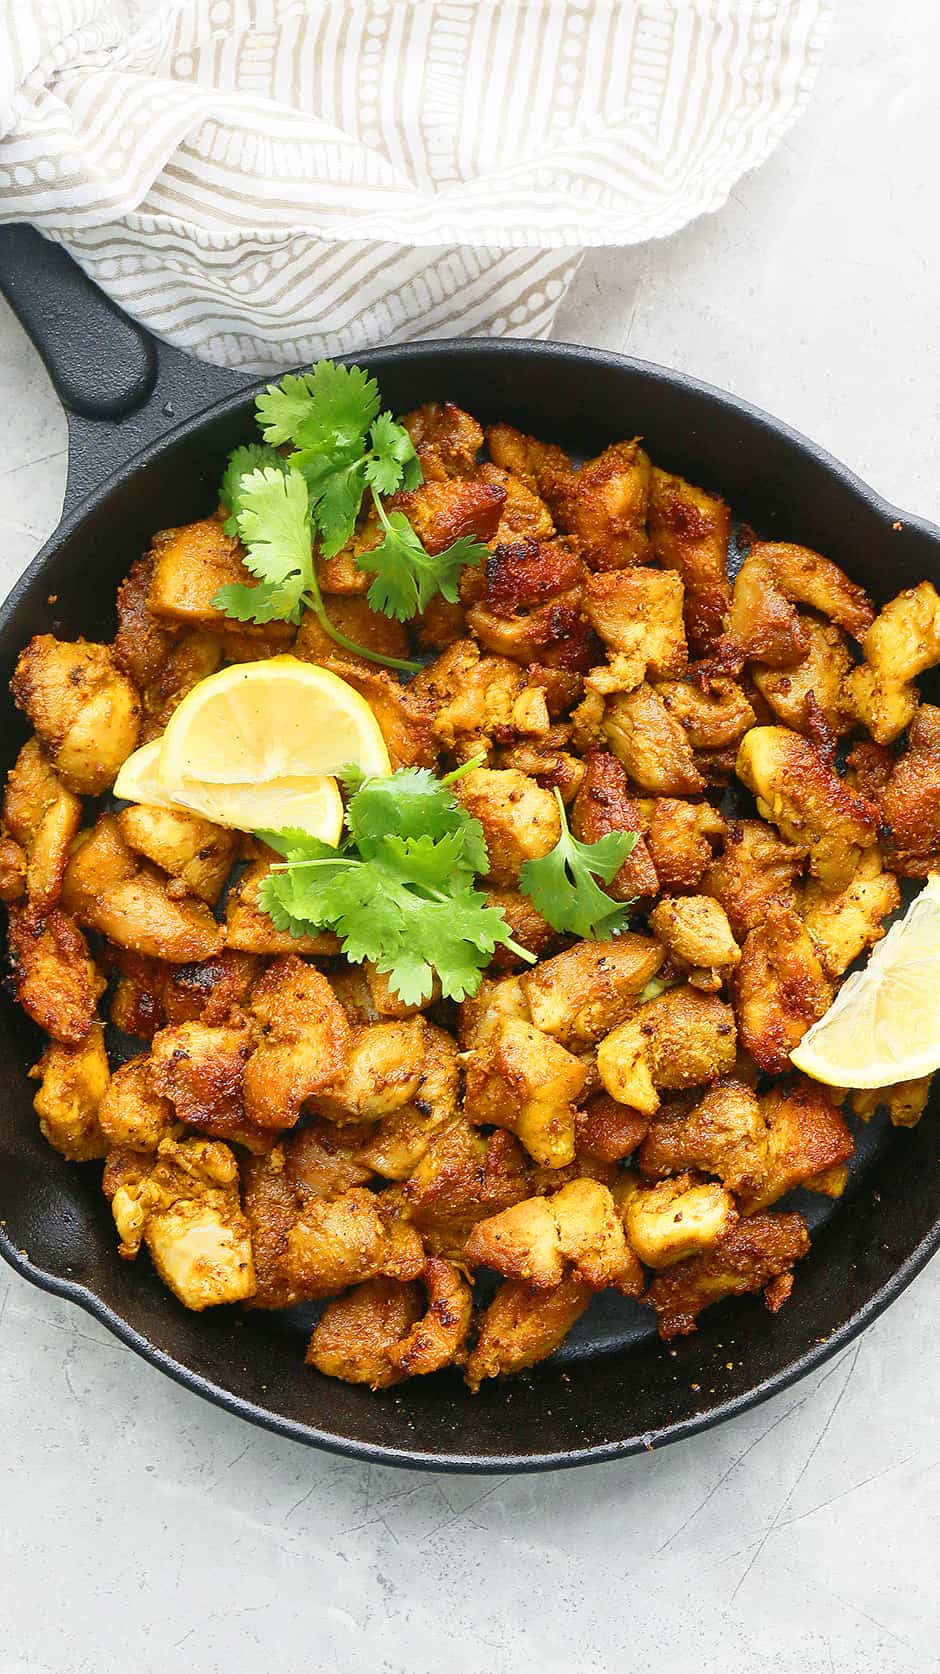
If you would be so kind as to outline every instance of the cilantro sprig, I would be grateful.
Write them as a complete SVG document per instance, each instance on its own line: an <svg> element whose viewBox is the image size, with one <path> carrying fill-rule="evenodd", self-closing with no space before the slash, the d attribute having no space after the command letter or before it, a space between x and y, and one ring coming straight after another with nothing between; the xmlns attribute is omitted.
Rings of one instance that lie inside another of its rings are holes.
<svg viewBox="0 0 940 1674"><path fill-rule="evenodd" d="M299 376L289 374L258 396L255 411L264 442L239 448L229 458L219 495L227 512L226 531L240 536L246 548L246 562L260 585L224 587L213 601L217 608L241 621L299 620L304 607L312 609L326 632L339 644L375 662L414 673L418 664L385 656L354 643L333 626L324 608L311 555L314 538L324 559L337 555L352 539L367 491L383 534L377 546L356 556L357 567L375 576L367 594L371 608L404 622L422 611L438 592L454 603L461 567L483 562L488 549L471 537L462 537L440 554L430 554L401 510L387 513L382 498L420 486L423 474L409 433L387 412L381 411L378 384L359 367L347 368L325 360Z"/></svg>
<svg viewBox="0 0 940 1674"><path fill-rule="evenodd" d="M402 769L388 777L365 777L354 768L341 775L349 795L344 843L338 850L298 831L260 832L259 837L284 858L263 881L259 901L278 929L298 935L330 929L340 937L345 958L355 963L371 960L406 1004L419 1004L431 997L435 975L445 997L458 1001L477 993L482 972L498 946L507 946L526 959L533 957L512 940L504 915L475 887L476 877L489 866L482 826L454 799L449 785L475 761L439 781L426 769Z"/></svg>
<svg viewBox="0 0 940 1674"><path fill-rule="evenodd" d="M610 883L636 843L638 834L616 831L590 844L578 841L571 833L562 796L556 787L555 793L561 821L561 834L555 847L545 856L525 861L520 874L520 888L554 929L592 940L607 940L627 927L632 903L616 902L599 887L594 878Z"/></svg>

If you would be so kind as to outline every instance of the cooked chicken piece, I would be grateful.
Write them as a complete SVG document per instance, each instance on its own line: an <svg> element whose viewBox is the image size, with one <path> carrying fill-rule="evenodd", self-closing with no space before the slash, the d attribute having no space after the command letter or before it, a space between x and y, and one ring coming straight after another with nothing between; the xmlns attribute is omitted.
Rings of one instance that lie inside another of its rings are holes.
<svg viewBox="0 0 940 1674"><path fill-rule="evenodd" d="M583 596L584 610L605 646L622 657L630 666L631 685L620 688L628 691L648 677L656 679L679 674L686 668L688 656L683 619L683 588L678 576L668 571L636 568L606 571L591 575L585 584Z"/></svg>
<svg viewBox="0 0 940 1674"><path fill-rule="evenodd" d="M618 569L646 561L650 554L646 525L650 499L651 463L637 439L615 444L568 475L559 473L538 484L560 529L577 537L589 567L594 570Z"/></svg>
<svg viewBox="0 0 940 1674"><path fill-rule="evenodd" d="M408 1101L382 1115L374 1133L361 1145L358 1156L378 1173L392 1179L407 1179L426 1152L434 1135L456 1113L458 1093L458 1063L452 1036L428 1023L420 1023L408 1040L385 1041L381 1049L385 1053L397 1053L401 1065L409 1055L419 1071L416 1084L410 1079L399 1090L406 1091L414 1084L416 1089ZM382 1103L388 1102L391 1090L387 1088L379 1097ZM369 1042L368 1050L374 1052L376 1042Z"/></svg>
<svg viewBox="0 0 940 1674"><path fill-rule="evenodd" d="M439 554L463 536L473 536L483 543L493 539L499 524L505 499L505 491L498 485L460 479L450 479L445 481L427 480L415 489L398 493L385 501L387 512L400 511L406 516L429 554Z"/></svg>
<svg viewBox="0 0 940 1674"><path fill-rule="evenodd" d="M106 1148L122 1147L137 1151L155 1151L162 1140L173 1133L177 1122L176 1112L171 1101L158 1092L154 1084L149 1055L140 1055L128 1060L115 1070L101 1099L98 1111L98 1120L106 1141Z"/></svg>
<svg viewBox="0 0 940 1674"><path fill-rule="evenodd" d="M218 670L223 662L223 651L229 660L252 660L284 649L284 645L276 639L265 641L228 633L222 635L199 629L190 629L175 640L161 669L143 689L143 716L140 743L148 742L162 734L173 712L187 693L197 684ZM240 658L236 654L244 648L244 656Z"/></svg>
<svg viewBox="0 0 940 1674"><path fill-rule="evenodd" d="M353 1029L345 1067L330 1078L315 1099L315 1107L322 1114L342 1124L377 1121L422 1099L433 1110L432 1100L446 1111L456 1096L456 1060L451 1039L419 1016L406 1021L381 1023Z"/></svg>
<svg viewBox="0 0 940 1674"><path fill-rule="evenodd" d="M83 830L72 844L62 881L62 903L81 925L91 928L95 927L99 902L111 888L133 878L139 870L140 861L124 840L116 814L106 813L100 816L93 827Z"/></svg>
<svg viewBox="0 0 940 1674"><path fill-rule="evenodd" d="M413 1102L382 1118L361 1144L356 1154L365 1167L389 1180L403 1181L410 1178L415 1168L427 1151L434 1136L445 1120L442 1116L422 1113Z"/></svg>
<svg viewBox="0 0 940 1674"><path fill-rule="evenodd" d="M847 677L845 699L850 713L864 725L878 744L889 744L912 722L919 697L913 682L916 676L940 662L940 596L930 581L925 581L900 593L884 607L865 633L862 643L864 661Z"/></svg>
<svg viewBox="0 0 940 1674"><path fill-rule="evenodd" d="M605 942L578 941L574 946L522 973L520 980L535 1027L575 1051L599 1040L631 1012L640 994L662 964L664 951L660 943L642 935L625 933L613 940Z"/></svg>
<svg viewBox="0 0 940 1674"><path fill-rule="evenodd" d="M27 856L24 850L12 838L0 835L0 901L8 905L21 899L26 893Z"/></svg>
<svg viewBox="0 0 940 1674"><path fill-rule="evenodd" d="M735 1012L741 1043L765 1072L782 1073L790 1067L790 1055L810 1026L828 1009L834 993L810 933L793 910L771 907L764 922L748 933L733 984Z"/></svg>
<svg viewBox="0 0 940 1674"><path fill-rule="evenodd" d="M526 1170L525 1153L512 1134L499 1130L485 1137L471 1127L461 1114L433 1137L427 1151L402 1191L406 1215L422 1236L429 1251L460 1262L469 1231L480 1220L524 1199L531 1189Z"/></svg>
<svg viewBox="0 0 940 1674"><path fill-rule="evenodd" d="M926 1108L930 1095L933 1076L927 1076L876 1089L857 1090L850 1093L850 1102L853 1113L867 1123L880 1107L887 1109L892 1126L911 1127L917 1125Z"/></svg>
<svg viewBox="0 0 940 1674"><path fill-rule="evenodd" d="M595 1180L580 1178L565 1185L551 1196L534 1196L476 1224L465 1246L465 1259L472 1265L486 1265L508 1278L522 1280L538 1289L554 1289L570 1267L594 1290L612 1287L631 1297L641 1294L644 1280L639 1264L626 1242L623 1225L609 1189Z"/></svg>
<svg viewBox="0 0 940 1674"><path fill-rule="evenodd" d="M505 1016L497 1019L475 1039L470 1060L467 1064L464 1109L470 1122L496 1125L513 1131L537 1162L549 1167L562 1167L574 1159L574 1103L586 1083L586 1066L549 1036L526 1022Z"/></svg>
<svg viewBox="0 0 940 1674"><path fill-rule="evenodd" d="M365 598L356 596L327 595L323 601L327 616L332 624L349 639L384 656L402 659L409 656L408 635L402 624L372 609ZM331 668L337 665L352 666L367 672L373 667L369 660L341 647L320 624L313 611L304 612L292 651L299 659Z"/></svg>
<svg viewBox="0 0 940 1674"><path fill-rule="evenodd" d="M780 542L755 542L735 579L728 635L745 658L755 659L772 667L789 667L803 661L810 649L809 637L795 605L804 604L817 611L860 641L874 620L873 606L862 588L851 582L836 565L807 548Z"/></svg>
<svg viewBox="0 0 940 1674"><path fill-rule="evenodd" d="M641 832L641 821L638 808L630 796L625 769L615 755L607 751L593 750L587 756L585 773L571 811L571 829L577 840L591 844L612 831ZM628 901L654 895L660 885L645 839L638 836L635 847L605 889L615 900Z"/></svg>
<svg viewBox="0 0 940 1674"><path fill-rule="evenodd" d="M56 907L43 914L30 907L10 906L8 936L13 996L37 1025L58 1042L75 1046L87 1038L95 1019L97 1001L107 985L90 956L86 941L72 918Z"/></svg>
<svg viewBox="0 0 940 1674"><path fill-rule="evenodd" d="M922 703L910 727L907 750L896 762L881 798L881 809L890 834L888 854L892 868L905 877L921 877L940 870L940 708Z"/></svg>
<svg viewBox="0 0 940 1674"><path fill-rule="evenodd" d="M411 627L419 646L430 651L440 651L466 636L467 631L463 604L459 601L451 602L438 593L430 602L422 616L416 619Z"/></svg>
<svg viewBox="0 0 940 1674"><path fill-rule="evenodd" d="M451 402L430 402L407 414L400 421L408 432L416 449L425 480L444 480L453 476L464 476L472 470L477 455L483 444L483 431L477 420Z"/></svg>
<svg viewBox="0 0 940 1674"><path fill-rule="evenodd" d="M475 1394L485 1378L504 1376L527 1369L554 1353L589 1303L593 1292L583 1279L573 1274L549 1292L538 1292L521 1282L510 1280L503 1283L481 1320L477 1341L468 1358L465 1373L468 1386Z"/></svg>
<svg viewBox="0 0 940 1674"><path fill-rule="evenodd" d="M823 623L805 613L798 613L799 628L808 645L807 653L799 663L783 669L755 665L751 671L756 686L777 719L794 730L812 735L813 713L809 700L811 695L831 731L837 736L850 729L844 711L844 688L853 660L847 637L841 629L830 623Z"/></svg>
<svg viewBox="0 0 940 1674"><path fill-rule="evenodd" d="M278 957L265 971L251 997L250 1010L261 1027L261 1040L245 1064L243 1086L244 1107L249 1120L262 1128L278 1130L295 1126L305 1102L324 1093L346 1076L354 1036L344 1010L324 976L295 954Z"/></svg>
<svg viewBox="0 0 940 1674"><path fill-rule="evenodd" d="M269 858L250 863L228 894L225 907L226 923L225 941L227 948L264 957L295 953L299 955L331 954L339 951L339 941L331 932L295 937L290 932L277 930L272 920L259 904L259 895L262 883L269 874L272 862L280 863L281 857L268 850Z"/></svg>
<svg viewBox="0 0 940 1674"><path fill-rule="evenodd" d="M280 1268L293 1293L310 1301L330 1295L384 1272L405 1280L419 1277L426 1262L420 1238L412 1229L401 1224L395 1236L383 1212L381 1196L356 1186L335 1200L309 1199L299 1218L288 1230Z"/></svg>
<svg viewBox="0 0 940 1674"><path fill-rule="evenodd" d="M468 608L466 622L487 649L527 664L549 647L564 639L581 617L581 590L584 574L576 543L567 537L541 541L530 537L494 546L484 570L465 570L461 591Z"/></svg>
<svg viewBox="0 0 940 1674"><path fill-rule="evenodd" d="M505 494L500 521L493 539L494 545L529 539L546 540L555 535L555 526L548 505L518 477L489 461L475 468L474 479L490 485L502 488Z"/></svg>
<svg viewBox="0 0 940 1674"><path fill-rule="evenodd" d="M875 806L849 790L811 742L784 727L757 727L746 734L739 748L736 767L738 776L756 796L759 814L775 823L786 841L808 847L810 872L829 890L845 887L857 869L862 851L874 845L878 834L878 818Z"/></svg>
<svg viewBox="0 0 940 1674"><path fill-rule="evenodd" d="M493 462L499 467L512 473L543 498L547 498L559 477L566 478L571 472L571 461L561 448L553 444L541 442L504 424L497 424L487 428L485 434L487 448Z"/></svg>
<svg viewBox="0 0 940 1674"><path fill-rule="evenodd" d="M513 1018L530 1024L532 1020L528 1001L519 975L512 975L496 981L484 975L476 995L462 1002L458 1011L458 1041L461 1049L465 1050L475 1045L476 1041L504 1017Z"/></svg>
<svg viewBox="0 0 940 1674"><path fill-rule="evenodd" d="M80 826L82 809L80 799L65 787L43 754L35 736L24 746L7 778L2 807L3 828L25 852L25 883L30 905L40 910L51 907L59 898L69 847Z"/></svg>
<svg viewBox="0 0 940 1674"><path fill-rule="evenodd" d="M659 887L663 892L694 891L713 860L712 842L726 832L726 823L722 815L708 801L693 803L668 797L652 799L638 799L636 804L650 857L657 874Z"/></svg>
<svg viewBox="0 0 940 1674"><path fill-rule="evenodd" d="M95 1021L83 1042L68 1045L52 1041L29 1074L42 1083L33 1100L43 1135L51 1145L70 1161L82 1162L106 1156L110 1145L99 1121L99 1109L108 1089L109 1069L102 1024Z"/></svg>
<svg viewBox="0 0 940 1674"><path fill-rule="evenodd" d="M359 667L352 661L338 658L331 663L331 669L357 690L370 706L381 730L392 761L393 768L413 766L435 767L439 748L432 730L433 710L410 686L403 686L388 670L371 665Z"/></svg>
<svg viewBox="0 0 940 1674"><path fill-rule="evenodd" d="M735 937L742 942L749 931L763 923L771 912L781 908L795 909L797 901L796 881L806 856L806 850L784 842L773 827L758 820L735 820L728 823L722 852L706 870L702 879L703 888L723 907Z"/></svg>
<svg viewBox="0 0 940 1674"><path fill-rule="evenodd" d="M792 1286L772 1283L791 1275L793 1264L808 1253L811 1244L804 1219L798 1214L763 1214L740 1220L713 1248L656 1276L646 1297L657 1313L660 1337L665 1341L694 1332L699 1312L726 1297L756 1292L768 1287L764 1299L773 1312L786 1300Z"/></svg>
<svg viewBox="0 0 940 1674"><path fill-rule="evenodd" d="M730 512L722 500L683 480L654 467L652 475L649 521L650 539L655 556L668 570L678 572L684 586L686 627L691 645L700 655L711 651L727 626L731 589L727 571L727 554L731 528Z"/></svg>
<svg viewBox="0 0 940 1674"><path fill-rule="evenodd" d="M242 548L237 538L225 534L222 523L214 518L157 533L152 544L153 572L147 602L150 611L159 621L222 631L226 619L212 603L220 589L231 583L253 588L257 583L242 561ZM295 632L289 623L274 621L261 627L240 626L239 631L259 643L276 641L283 650Z"/></svg>
<svg viewBox="0 0 940 1674"><path fill-rule="evenodd" d="M518 735L542 737L550 729L550 719L543 689L530 683L524 671L509 659L500 657L482 657L475 641L459 638L414 678L410 688L428 700L434 712L433 730L443 746L467 760L482 749L489 753L496 742L505 742Z"/></svg>
<svg viewBox="0 0 940 1674"><path fill-rule="evenodd" d="M866 738L853 745L846 757L845 781L851 788L877 805L888 783L897 760L894 750L888 746L877 744Z"/></svg>
<svg viewBox="0 0 940 1674"><path fill-rule="evenodd" d="M664 1268L708 1250L734 1226L739 1216L730 1193L718 1182L702 1180L690 1171L653 1184L647 1183L630 1174L622 1175L616 1194L630 1247L646 1266Z"/></svg>
<svg viewBox="0 0 940 1674"><path fill-rule="evenodd" d="M118 667L128 676L141 693L160 676L175 644L175 632L153 616L149 606L149 595L155 567L153 555L149 553L134 560L129 572L118 588L116 603L118 626L113 645L113 654Z"/></svg>
<svg viewBox="0 0 940 1674"><path fill-rule="evenodd" d="M426 1310L405 1335L387 1350L388 1359L402 1377L428 1375L458 1361L472 1322L472 1290L458 1267L442 1258L428 1257L421 1275L427 1302Z"/></svg>
<svg viewBox="0 0 940 1674"><path fill-rule="evenodd" d="M402 1381L408 1374L390 1359L390 1352L405 1339L422 1316L424 1305L421 1288L416 1281L403 1282L384 1276L378 1276L361 1283L327 1304L315 1328L306 1353L306 1361L323 1374L349 1383L366 1384L373 1390L388 1388Z"/></svg>
<svg viewBox="0 0 940 1674"><path fill-rule="evenodd" d="M486 890L487 903L499 910L509 926L513 940L519 945L538 957L548 953L558 940L558 934L542 916L528 897L517 890L506 888ZM492 964L495 969L515 968L523 962L510 948L501 947L496 950Z"/></svg>
<svg viewBox="0 0 940 1674"><path fill-rule="evenodd" d="M650 927L666 947L673 962L681 969L690 971L689 981L694 987L716 992L740 961L740 950L732 934L727 916L718 902L706 894L662 899L650 915Z"/></svg>
<svg viewBox="0 0 940 1674"><path fill-rule="evenodd" d="M592 1097L584 1109L576 1112L576 1147L579 1158L593 1158L605 1163L621 1161L632 1154L642 1142L649 1127L650 1118L621 1104L606 1093L601 1092Z"/></svg>
<svg viewBox="0 0 940 1674"><path fill-rule="evenodd" d="M216 1141L192 1138L182 1140L164 1139L159 1145L156 1160L141 1153L119 1149L109 1153L103 1183L121 1239L120 1255L132 1260L145 1241L158 1274L184 1305L192 1310L245 1300L254 1294L255 1282L249 1227L240 1205L237 1162L229 1147Z"/></svg>
<svg viewBox="0 0 940 1674"><path fill-rule="evenodd" d="M176 900L169 895L164 878L154 871L142 869L136 876L110 886L100 895L94 910L93 926L119 947L175 964L184 964L210 958L220 952L224 941L223 932L207 908L192 897Z"/></svg>
<svg viewBox="0 0 940 1674"><path fill-rule="evenodd" d="M828 1090L801 1078L793 1086L775 1087L758 1099L750 1088L731 1078L713 1087L689 1113L662 1113L655 1117L639 1152L639 1168L646 1178L662 1179L685 1167L718 1176L726 1188L734 1193L743 1213L748 1215L768 1207L797 1185L834 1197L845 1187L846 1165L855 1151L851 1135Z"/></svg>
<svg viewBox="0 0 940 1674"><path fill-rule="evenodd" d="M124 950L108 948L108 963L118 974L110 1004L110 1021L118 1031L148 1041L166 1021L163 999L164 977L168 968L160 961L145 958Z"/></svg>
<svg viewBox="0 0 940 1674"><path fill-rule="evenodd" d="M754 711L742 687L730 679L714 675L705 688L688 680L657 681L654 690L670 716L680 724L694 751L719 751L735 744L755 722Z"/></svg>
<svg viewBox="0 0 940 1674"><path fill-rule="evenodd" d="M179 1121L217 1138L240 1141L253 1149L265 1149L266 1137L246 1116L243 1093L244 1068L252 1049L252 1033L242 1025L209 1025L199 1021L189 1021L159 1030L154 1037L148 1062L151 1085L159 1095L171 1102Z"/></svg>
<svg viewBox="0 0 940 1674"><path fill-rule="evenodd" d="M856 874L844 889L836 893L826 892L818 882L808 881L803 895L802 916L820 955L825 970L830 977L840 977L860 953L884 937L883 920L900 907L900 892L894 874L883 870L882 855L876 847L862 854Z"/></svg>
<svg viewBox="0 0 940 1674"><path fill-rule="evenodd" d="M674 1090L702 1085L729 1071L735 1062L736 1036L734 1014L717 996L704 994L686 984L672 989L649 1001L604 1039L598 1048L597 1065L602 1085L613 1098L648 1116L659 1108L658 1089Z"/></svg>
<svg viewBox="0 0 940 1674"><path fill-rule="evenodd" d="M65 787L75 793L97 795L110 788L122 763L138 743L141 709L137 691L117 665L109 647L84 641L64 642L49 634L35 636L20 654L10 688L17 706L25 711Z"/></svg>
<svg viewBox="0 0 940 1674"><path fill-rule="evenodd" d="M670 713L652 686L645 683L632 692L616 695L607 701L602 729L605 739L632 779L642 790L655 795L684 796L705 789L705 781L695 766L691 748L681 724Z"/></svg>
<svg viewBox="0 0 940 1674"><path fill-rule="evenodd" d="M255 957L226 948L216 957L189 964L165 966L161 972L161 1002L168 1024L200 1019L209 1025L228 1021L233 1013L240 1014L247 1004L249 994L259 974L259 962Z"/></svg>
<svg viewBox="0 0 940 1674"><path fill-rule="evenodd" d="M558 842L560 835L560 819L554 796L518 770L477 768L467 773L453 785L455 798L482 824L490 861L489 880L496 887L516 885L524 861L546 855Z"/></svg>
<svg viewBox="0 0 940 1674"><path fill-rule="evenodd" d="M217 901L235 858L237 842L236 834L199 817L178 810L133 805L124 808L118 816L118 822L123 838L130 848L147 858L180 883L184 890L211 906Z"/></svg>

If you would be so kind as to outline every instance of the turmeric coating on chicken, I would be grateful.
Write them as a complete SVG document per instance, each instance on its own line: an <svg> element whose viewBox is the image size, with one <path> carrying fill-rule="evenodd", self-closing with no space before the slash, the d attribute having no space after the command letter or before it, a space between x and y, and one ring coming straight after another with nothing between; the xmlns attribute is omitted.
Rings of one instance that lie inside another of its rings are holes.
<svg viewBox="0 0 940 1674"><path fill-rule="evenodd" d="M624 1310L643 1302L665 1341L694 1330L700 1311L726 1298L760 1292L772 1313L786 1302L810 1238L790 1192L838 1200L853 1169L855 1121L912 1127L928 1108L930 1078L869 1091L830 1089L792 1072L790 1053L899 910L902 880L940 872L940 709L922 700L917 680L940 662L940 596L928 580L877 603L830 559L807 547L737 532L721 494L659 468L640 437L617 438L580 464L556 445L436 399L405 415L424 480L386 502L409 519L431 557L468 535L479 551L414 622L393 621L370 606L367 555L385 536L370 497L342 549L312 556L329 621L362 651L337 644L311 609L299 622L236 623L212 603L223 585L258 586L220 511L156 534L119 585L111 644L37 633L20 653L11 689L23 719L0 816L0 900L8 907L9 990L44 1037L32 1074L39 1131L65 1160L100 1165L123 1257L146 1249L156 1273L185 1307L322 1308L305 1351L310 1374L384 1391L417 1377L462 1372L469 1388L534 1367L557 1351L598 1292ZM480 823L489 861L476 886L512 932L467 998L455 1004L438 976L426 1002L400 995L380 956L351 963L334 933L279 931L260 903L278 854L256 834L227 831L186 810L108 800L118 769L137 744L159 738L184 695L219 668L285 653L332 671L370 705L393 764L452 775L455 800ZM525 864L553 853L564 827L581 846L629 832L635 845L597 889L630 914L628 927L597 941L560 931L522 888ZM422 663L408 681L363 654ZM732 584L728 549L747 551Z"/></svg>

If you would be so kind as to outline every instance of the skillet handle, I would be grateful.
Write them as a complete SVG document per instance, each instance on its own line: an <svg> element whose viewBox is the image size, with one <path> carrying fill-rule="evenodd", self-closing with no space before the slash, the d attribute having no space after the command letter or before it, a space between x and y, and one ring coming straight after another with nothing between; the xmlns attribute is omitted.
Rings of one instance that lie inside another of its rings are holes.
<svg viewBox="0 0 940 1674"><path fill-rule="evenodd" d="M203 411L220 399L248 385L243 374L209 365L152 337L97 288L64 248L43 238L35 228L23 224L0 227L0 289L42 358L69 420L69 457L63 516L73 510L84 496L180 420Z"/></svg>

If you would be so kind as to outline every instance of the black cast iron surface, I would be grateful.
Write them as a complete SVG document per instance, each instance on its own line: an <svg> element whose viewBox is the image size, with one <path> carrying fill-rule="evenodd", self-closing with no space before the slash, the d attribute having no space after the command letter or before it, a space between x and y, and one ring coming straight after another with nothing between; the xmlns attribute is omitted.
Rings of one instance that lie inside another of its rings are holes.
<svg viewBox="0 0 940 1674"><path fill-rule="evenodd" d="M532 1373L471 1396L448 1372L378 1395L322 1377L302 1365L307 1316L184 1311L141 1260L121 1263L97 1165L69 1165L40 1138L25 1070L42 1048L38 1032L10 1002L0 1009L0 1251L25 1278L86 1308L136 1351L192 1390L273 1431L346 1454L393 1464L477 1471L563 1467L662 1445L725 1419L788 1385L847 1343L898 1295L940 1244L940 1095L913 1132L891 1132L879 1117L863 1135L848 1190L839 1204L794 1194L813 1226L813 1252L799 1267L793 1301L773 1320L752 1297L706 1312L699 1333L668 1350L659 1344L646 1310L608 1295L597 1300L558 1356ZM0 610L1 772L5 773L26 733L6 691L17 653L30 635L43 631L110 639L116 585L156 529L210 512L226 453L252 432L253 385L153 342L95 293L61 253L17 227L0 233L0 283L44 354L70 412L70 473L64 520ZM925 576L940 584L940 531L897 512L811 443L746 404L671 371L584 348L507 340L467 340L395 347L361 357L380 380L384 403L400 412L432 398L455 400L485 421L502 419L587 454L624 435L642 434L656 461L720 492L760 534L811 544L833 558L882 601ZM118 353L118 377L109 376L110 333Z"/></svg>

